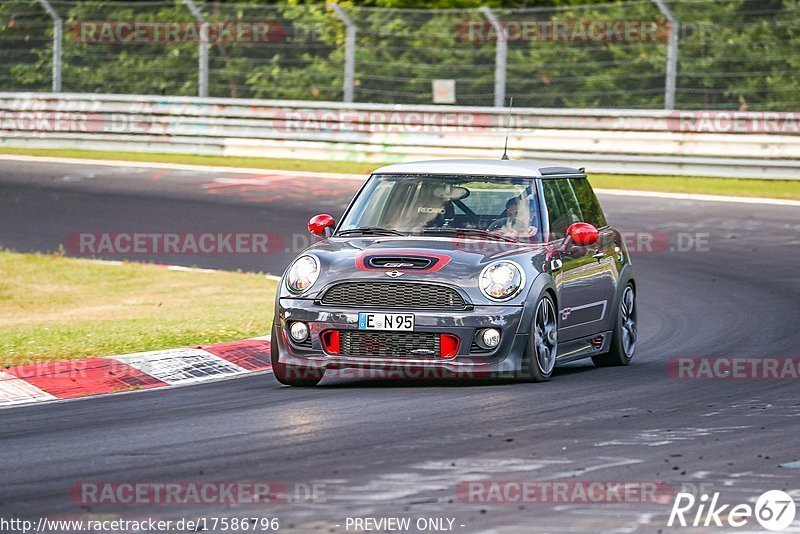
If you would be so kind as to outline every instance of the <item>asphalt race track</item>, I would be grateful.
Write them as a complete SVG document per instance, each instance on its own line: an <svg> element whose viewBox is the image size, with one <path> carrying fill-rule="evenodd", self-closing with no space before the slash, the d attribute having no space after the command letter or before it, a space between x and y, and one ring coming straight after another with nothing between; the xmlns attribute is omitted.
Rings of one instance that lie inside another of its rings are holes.
<svg viewBox="0 0 800 534"><path fill-rule="evenodd" d="M693 380L669 375L666 364L673 358L695 356L800 357L800 207L615 196L600 197L611 223L624 231L655 236L654 245L633 254L639 282L640 339L631 367L600 369L584 361L559 369L548 384L399 383L342 378L326 379L319 388L297 389L280 386L270 374L174 389L0 410L0 517L106 517L115 514L128 518L278 517L283 531L346 532L347 517L453 518L455 532L665 532L672 502L595 504L470 502L456 491L465 481L662 481L675 491L721 492L720 502L752 504L765 490L782 489L800 498L800 382L796 380ZM276 233L286 246L270 255L128 256L134 260L280 273L299 246L307 243L306 220L317 212L330 212L337 218L360 183L346 180L290 179L256 175L0 161L0 246L21 251L54 251L74 232L266 231ZM268 504L227 506L179 505L82 505L69 498L70 486L84 482L265 481L287 488L288 498ZM789 531L800 533L800 516ZM304 490L316 484L316 499Z"/></svg>

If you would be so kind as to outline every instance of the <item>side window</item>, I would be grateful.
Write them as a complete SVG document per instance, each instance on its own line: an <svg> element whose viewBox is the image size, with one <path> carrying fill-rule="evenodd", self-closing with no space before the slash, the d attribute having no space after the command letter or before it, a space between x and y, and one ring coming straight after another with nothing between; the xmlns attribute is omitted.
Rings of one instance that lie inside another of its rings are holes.
<svg viewBox="0 0 800 534"><path fill-rule="evenodd" d="M583 178L571 178L569 180L576 195L580 206L584 221L598 228L606 227L607 223L602 208L587 179Z"/></svg>
<svg viewBox="0 0 800 534"><path fill-rule="evenodd" d="M573 189L569 179L543 179L542 182L544 196L547 204L548 216L552 238L557 239L562 237L566 234L566 230L572 223L582 221L582 216L579 201Z"/></svg>

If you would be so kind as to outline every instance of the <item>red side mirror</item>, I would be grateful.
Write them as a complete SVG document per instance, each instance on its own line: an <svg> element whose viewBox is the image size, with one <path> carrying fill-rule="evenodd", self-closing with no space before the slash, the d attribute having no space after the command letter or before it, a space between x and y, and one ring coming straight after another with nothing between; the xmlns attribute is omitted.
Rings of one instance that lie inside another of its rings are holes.
<svg viewBox="0 0 800 534"><path fill-rule="evenodd" d="M320 237L327 237L327 228L333 228L335 224L332 216L327 214L320 214L313 217L309 220L308 227L309 232L314 235Z"/></svg>
<svg viewBox="0 0 800 534"><path fill-rule="evenodd" d="M580 246L590 246L597 242L599 235L598 229L589 223L581 222L577 222L568 227L567 234L571 237L574 244Z"/></svg>

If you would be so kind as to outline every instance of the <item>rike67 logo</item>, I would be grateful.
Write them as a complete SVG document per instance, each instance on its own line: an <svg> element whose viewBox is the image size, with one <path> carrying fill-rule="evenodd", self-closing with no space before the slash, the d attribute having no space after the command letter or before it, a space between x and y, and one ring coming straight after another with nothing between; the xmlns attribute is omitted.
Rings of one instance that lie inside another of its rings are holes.
<svg viewBox="0 0 800 534"><path fill-rule="evenodd" d="M722 527L739 528L751 525L754 518L762 528L771 531L781 531L789 527L795 518L796 508L794 500L788 493L778 490L772 490L764 493L756 500L755 505L745 504L732 505L719 503L719 491L711 495L703 494L697 499L694 494L681 492L676 495L672 510L667 525L685 527Z"/></svg>

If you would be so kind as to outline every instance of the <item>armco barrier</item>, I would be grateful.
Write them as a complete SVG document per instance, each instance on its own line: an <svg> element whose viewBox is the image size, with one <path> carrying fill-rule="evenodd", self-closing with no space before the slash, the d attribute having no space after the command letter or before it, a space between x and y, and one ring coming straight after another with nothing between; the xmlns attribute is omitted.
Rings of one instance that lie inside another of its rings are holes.
<svg viewBox="0 0 800 534"><path fill-rule="evenodd" d="M126 95L18 93L0 93L0 146L32 148L66 148L210 155L388 162L455 157L500 157L507 128L509 130L509 153L513 159L534 159L585 167L589 172L789 179L800 178L800 113L699 112L591 109L518 109L511 112L495 108L443 106L418 106Z"/></svg>

